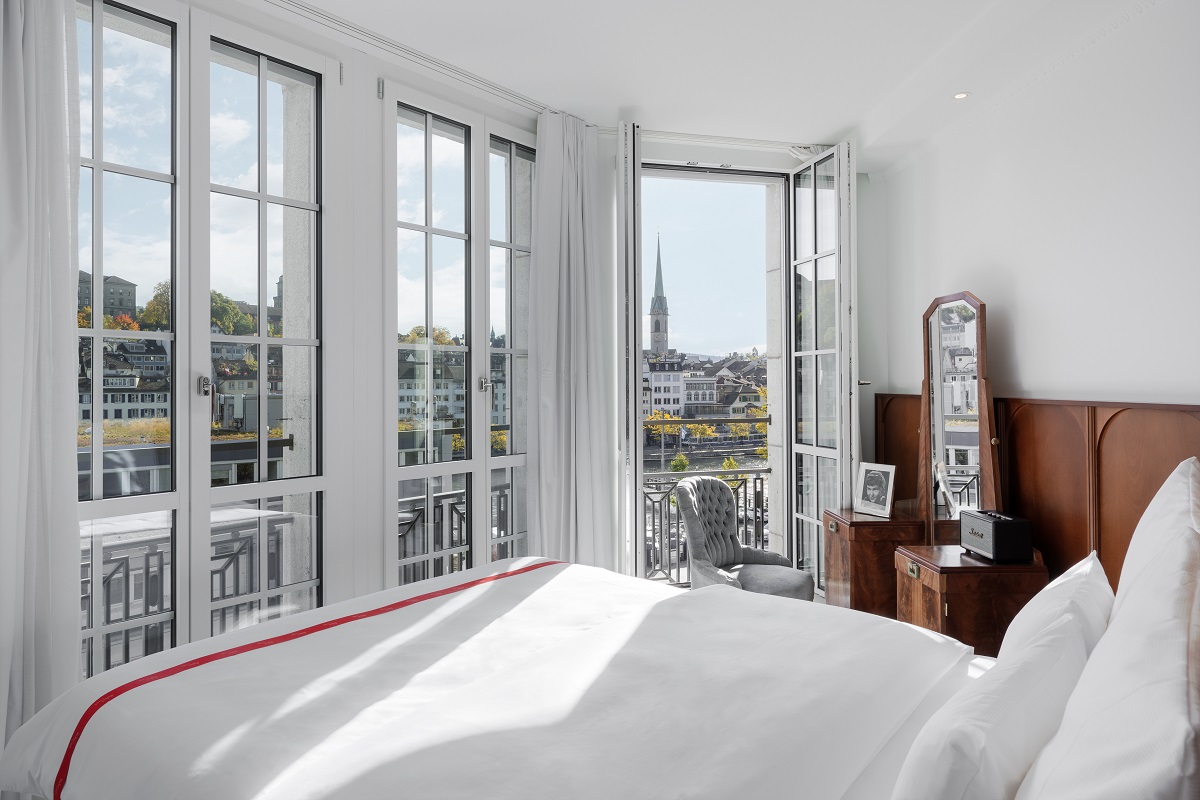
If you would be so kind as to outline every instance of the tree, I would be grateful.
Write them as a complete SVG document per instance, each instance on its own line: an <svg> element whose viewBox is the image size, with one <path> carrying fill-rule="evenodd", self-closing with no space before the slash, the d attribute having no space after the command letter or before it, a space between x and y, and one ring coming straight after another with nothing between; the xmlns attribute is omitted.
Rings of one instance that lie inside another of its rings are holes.
<svg viewBox="0 0 1200 800"><path fill-rule="evenodd" d="M507 432L503 430L493 430L491 433L491 449L493 455L504 455L507 451Z"/></svg>
<svg viewBox="0 0 1200 800"><path fill-rule="evenodd" d="M716 429L711 425L700 423L685 424L688 434L698 441L702 441L706 438L712 438L716 436Z"/></svg>
<svg viewBox="0 0 1200 800"><path fill-rule="evenodd" d="M142 330L168 330L171 322L171 285L169 281L159 282L155 287L153 297L146 304L138 318Z"/></svg>
<svg viewBox="0 0 1200 800"><path fill-rule="evenodd" d="M115 316L108 315L104 315L104 327L108 330L122 330L139 331L141 327L127 314L120 314Z"/></svg>
<svg viewBox="0 0 1200 800"><path fill-rule="evenodd" d="M675 472L686 472L689 467L689 461L684 454L680 453L670 462L670 471Z"/></svg>
<svg viewBox="0 0 1200 800"><path fill-rule="evenodd" d="M742 422L729 423L730 434L735 438L741 439L750 437L750 424Z"/></svg>
<svg viewBox="0 0 1200 800"><path fill-rule="evenodd" d="M426 329L424 325L417 325L412 328L409 333L399 337L399 341L403 343L420 343L426 338ZM453 340L448 329L441 326L435 326L433 330L433 344L438 345L454 345Z"/></svg>
<svg viewBox="0 0 1200 800"><path fill-rule="evenodd" d="M738 465L735 459L731 456L726 456L722 463L721 468L723 469L734 470L738 469Z"/></svg>
<svg viewBox="0 0 1200 800"><path fill-rule="evenodd" d="M674 420L681 419L661 409L656 409L644 420L644 428L652 434L657 435L664 433L670 435L678 435L680 430L680 425L668 425L654 424L654 420Z"/></svg>
<svg viewBox="0 0 1200 800"><path fill-rule="evenodd" d="M82 328L90 328L91 324L92 310L91 306L85 306L77 311L77 327Z"/></svg>
<svg viewBox="0 0 1200 800"><path fill-rule="evenodd" d="M227 335L252 335L257 333L257 324L254 318L248 314L242 312L235 302L220 292L210 291L210 310L211 324L217 327L220 333Z"/></svg>
<svg viewBox="0 0 1200 800"><path fill-rule="evenodd" d="M769 408L767 387L760 386L756 388L760 399L760 404L758 408L753 408L748 410L748 415L759 417L764 417L768 415ZM768 423L765 422L755 423L756 432L765 436L767 433Z"/></svg>

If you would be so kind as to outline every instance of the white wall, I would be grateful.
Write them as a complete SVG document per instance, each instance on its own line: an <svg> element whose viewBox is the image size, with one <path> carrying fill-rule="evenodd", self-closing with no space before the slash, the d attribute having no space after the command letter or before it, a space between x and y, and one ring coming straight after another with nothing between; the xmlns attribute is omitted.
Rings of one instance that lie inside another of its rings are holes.
<svg viewBox="0 0 1200 800"><path fill-rule="evenodd" d="M1092 46L1067 50L1051 69L1017 85L963 124L936 137L912 161L884 175L885 197L860 187L860 355L864 380L883 363L885 379L871 389L916 392L922 376L920 316L934 296L967 289L987 303L990 371L995 395L1067 399L1200 403L1200 192L1195 185L1200 174L1200 48L1200 4L1190 0L1147 2L1131 22ZM862 417L873 417L873 404L863 400ZM878 315L886 315L886 336L881 336Z"/></svg>

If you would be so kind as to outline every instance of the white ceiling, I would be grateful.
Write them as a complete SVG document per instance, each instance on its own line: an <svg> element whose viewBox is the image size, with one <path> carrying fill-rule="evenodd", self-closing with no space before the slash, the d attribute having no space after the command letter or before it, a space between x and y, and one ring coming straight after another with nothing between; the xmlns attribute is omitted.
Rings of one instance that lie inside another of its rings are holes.
<svg viewBox="0 0 1200 800"><path fill-rule="evenodd" d="M633 120L647 129L801 143L829 143L855 136L871 158L885 162L985 103L995 101L1009 85L1068 50L1128 4L1129 0L788 0L622 0L585 4L572 0L507 0L503 2L391 2L387 0L306 0L311 5L540 102L603 126ZM951 99L959 89L973 93L965 102Z"/></svg>

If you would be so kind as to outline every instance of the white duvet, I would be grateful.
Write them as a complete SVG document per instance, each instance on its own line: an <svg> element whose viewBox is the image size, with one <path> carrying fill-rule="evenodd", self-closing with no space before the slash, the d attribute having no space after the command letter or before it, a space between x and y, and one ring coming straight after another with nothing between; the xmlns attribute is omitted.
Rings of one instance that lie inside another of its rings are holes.
<svg viewBox="0 0 1200 800"><path fill-rule="evenodd" d="M95 677L58 699L17 732L0 758L0 788L72 800L190 799L449 798L532 800L568 798L836 798L865 795L887 785L921 723L965 677L971 649L949 639L872 615L715 586L688 592L591 568L520 558L361 598L160 653Z"/></svg>

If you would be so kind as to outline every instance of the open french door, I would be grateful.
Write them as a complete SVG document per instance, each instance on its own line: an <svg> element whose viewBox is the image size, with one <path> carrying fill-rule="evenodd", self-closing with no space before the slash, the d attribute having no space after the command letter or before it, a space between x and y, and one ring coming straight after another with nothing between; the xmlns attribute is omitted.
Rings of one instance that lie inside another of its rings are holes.
<svg viewBox="0 0 1200 800"><path fill-rule="evenodd" d="M798 567L813 573L821 591L825 580L824 538L821 523L823 509L848 506L852 493L854 468L858 458L857 360L854 311L856 292L856 235L854 155L849 144L839 144L816 155L791 173L792 246L790 300L792 371L791 445L793 456L793 549Z"/></svg>

